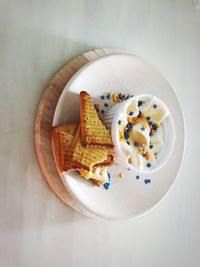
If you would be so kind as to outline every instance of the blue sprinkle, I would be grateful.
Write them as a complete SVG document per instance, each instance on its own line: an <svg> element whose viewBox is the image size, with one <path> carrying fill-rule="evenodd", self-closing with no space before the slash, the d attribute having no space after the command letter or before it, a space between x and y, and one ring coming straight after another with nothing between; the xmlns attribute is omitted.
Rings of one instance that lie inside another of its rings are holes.
<svg viewBox="0 0 200 267"><path fill-rule="evenodd" d="M109 171L108 173L107 171L108 177L109 183L111 178Z"/></svg>
<svg viewBox="0 0 200 267"><path fill-rule="evenodd" d="M148 121L152 118L149 116L146 117L147 121Z"/></svg>
<svg viewBox="0 0 200 267"><path fill-rule="evenodd" d="M104 101L105 98L104 94L103 96L102 94L101 99L103 99Z"/></svg>
<svg viewBox="0 0 200 267"><path fill-rule="evenodd" d="M136 147L140 147L140 144L136 142L134 144Z"/></svg>
<svg viewBox="0 0 200 267"><path fill-rule="evenodd" d="M125 96L120 93L119 92L118 96L121 101L123 101L125 98Z"/></svg>
<svg viewBox="0 0 200 267"><path fill-rule="evenodd" d="M101 113L104 114L104 110L102 108Z"/></svg>
<svg viewBox="0 0 200 267"><path fill-rule="evenodd" d="M126 131L124 131L124 137L126 141L129 137L129 133Z"/></svg>
<svg viewBox="0 0 200 267"><path fill-rule="evenodd" d="M129 130L133 128L131 127L133 127L131 123L129 123L128 122L127 127Z"/></svg>
<svg viewBox="0 0 200 267"><path fill-rule="evenodd" d="M152 166L151 163L147 163L147 167L150 168Z"/></svg>
<svg viewBox="0 0 200 267"><path fill-rule="evenodd" d="M129 145L130 145L130 142L128 141L125 142Z"/></svg>
<svg viewBox="0 0 200 267"><path fill-rule="evenodd" d="M156 124L152 124L152 129L156 131L157 129L157 125Z"/></svg>
<svg viewBox="0 0 200 267"><path fill-rule="evenodd" d="M140 177L138 174L136 177L137 181Z"/></svg>
<svg viewBox="0 0 200 267"><path fill-rule="evenodd" d="M106 190L108 190L110 186L110 177L111 179L110 174L111 173L107 172L108 176L108 178L109 182L105 183L103 184L105 185L103 185Z"/></svg>
<svg viewBox="0 0 200 267"><path fill-rule="evenodd" d="M132 111L130 112L129 113L130 116L134 115L134 112Z"/></svg>
<svg viewBox="0 0 200 267"><path fill-rule="evenodd" d="M153 105L154 109L157 109L158 105L156 104Z"/></svg>
<svg viewBox="0 0 200 267"><path fill-rule="evenodd" d="M109 189L110 185L110 183L104 183L104 187L107 191Z"/></svg>
<svg viewBox="0 0 200 267"><path fill-rule="evenodd" d="M149 147L151 150L153 147L152 143Z"/></svg>
<svg viewBox="0 0 200 267"><path fill-rule="evenodd" d="M108 103L105 103L104 106L107 107L109 106Z"/></svg>
<svg viewBox="0 0 200 267"><path fill-rule="evenodd" d="M110 99L111 97L109 93L107 96L107 99Z"/></svg>
<svg viewBox="0 0 200 267"><path fill-rule="evenodd" d="M144 131L145 131L144 127L142 127L141 130Z"/></svg>
<svg viewBox="0 0 200 267"><path fill-rule="evenodd" d="M140 100L138 102L138 106L141 106L144 102Z"/></svg>
<svg viewBox="0 0 200 267"><path fill-rule="evenodd" d="M139 113L137 117L140 118L142 114L142 112L140 110Z"/></svg>
<svg viewBox="0 0 200 267"><path fill-rule="evenodd" d="M151 183L151 180L150 179L146 179L144 180L145 184Z"/></svg>
<svg viewBox="0 0 200 267"><path fill-rule="evenodd" d="M121 125L122 124L122 120L118 120L118 124Z"/></svg>
<svg viewBox="0 0 200 267"><path fill-rule="evenodd" d="M143 157L146 157L146 155L147 154L143 153Z"/></svg>

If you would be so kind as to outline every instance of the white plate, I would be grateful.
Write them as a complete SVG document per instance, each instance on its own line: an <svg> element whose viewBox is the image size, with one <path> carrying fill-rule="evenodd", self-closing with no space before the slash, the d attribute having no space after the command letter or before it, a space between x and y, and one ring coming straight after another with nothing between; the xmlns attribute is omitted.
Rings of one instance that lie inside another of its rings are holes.
<svg viewBox="0 0 200 267"><path fill-rule="evenodd" d="M119 53L102 57L95 60L82 67L72 78L63 91L57 105L54 117L53 125L58 125L67 122L79 121L79 95L80 91L85 90L95 97L109 91L132 92L136 95L143 94L148 94L157 96L167 105L173 117L175 125L176 139L173 151L170 158L164 166L155 173L140 175L139 181L135 178L138 173L124 169L122 167L115 165L109 168L111 176L111 185L108 191L102 188L95 187L74 173L65 173L62 177L63 182L74 198L87 210L96 217L111 219L118 219L134 217L143 213L149 210L159 202L167 193L175 179L181 164L184 150L185 131L183 117L180 105L178 101L175 93L164 77L151 65L140 58L132 55ZM151 183L145 184L143 180L146 179L151 179ZM119 172L123 172L123 178L119 178Z"/></svg>

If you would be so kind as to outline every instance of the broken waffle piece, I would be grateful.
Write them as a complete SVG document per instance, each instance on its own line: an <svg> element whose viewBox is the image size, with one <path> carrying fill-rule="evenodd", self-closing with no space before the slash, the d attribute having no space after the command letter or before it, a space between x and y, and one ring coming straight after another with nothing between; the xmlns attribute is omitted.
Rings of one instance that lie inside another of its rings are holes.
<svg viewBox="0 0 200 267"><path fill-rule="evenodd" d="M52 127L52 142L55 156L56 162L59 172L62 172L67 170L74 169L74 165L73 167L72 164L68 164L67 160L67 156L69 152L70 146L71 148L72 141L74 137L78 127L78 123L71 123L69 124Z"/></svg>
<svg viewBox="0 0 200 267"><path fill-rule="evenodd" d="M81 131L81 140L83 145L88 146L114 147L113 146L109 130L105 127L103 123L99 118L93 104L92 99L88 93L84 91L83 90L80 94L80 109Z"/></svg>
<svg viewBox="0 0 200 267"><path fill-rule="evenodd" d="M76 165L79 169L82 169L90 171L91 169L94 165L104 161L107 159L108 151L107 149L95 147L87 147L83 145L82 145L80 133L80 127L79 127L73 140L70 150L69 154L69 158L68 158L71 163Z"/></svg>
<svg viewBox="0 0 200 267"><path fill-rule="evenodd" d="M108 154L107 157L107 159L105 161L95 164L95 167L102 167L111 166L114 162L114 156L112 154Z"/></svg>
<svg viewBox="0 0 200 267"><path fill-rule="evenodd" d="M81 176L88 180L88 179L92 179L93 183L99 186L103 185L103 184L108 182L108 175L107 168L105 167L101 167L103 168L97 167L98 168L93 167L91 171L82 170L84 169L77 171L79 172Z"/></svg>

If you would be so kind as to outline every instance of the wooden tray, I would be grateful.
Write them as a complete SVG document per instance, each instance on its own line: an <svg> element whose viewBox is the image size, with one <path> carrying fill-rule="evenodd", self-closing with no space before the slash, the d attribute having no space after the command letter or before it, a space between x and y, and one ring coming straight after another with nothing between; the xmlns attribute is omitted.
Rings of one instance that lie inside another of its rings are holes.
<svg viewBox="0 0 200 267"><path fill-rule="evenodd" d="M35 143L36 151L40 167L45 178L47 182L52 190L63 202L82 214L92 217L96 217L86 210L76 201L72 197L63 184L60 177L55 164L52 148L51 135L51 129L53 121L54 114L58 100L63 90L70 79L80 68L89 62L93 60L102 56L114 53L119 52L119 49L107 48L102 49L96 49L83 54L75 58L71 61L65 65L54 75L47 85L41 97L36 116L35 127Z"/></svg>

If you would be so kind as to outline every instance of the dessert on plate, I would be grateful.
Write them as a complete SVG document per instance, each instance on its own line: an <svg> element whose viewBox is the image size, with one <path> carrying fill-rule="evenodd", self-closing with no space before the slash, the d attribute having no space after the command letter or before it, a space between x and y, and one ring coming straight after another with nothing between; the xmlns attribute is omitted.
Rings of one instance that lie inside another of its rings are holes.
<svg viewBox="0 0 200 267"><path fill-rule="evenodd" d="M157 168L160 157L160 153L164 145L165 132L163 128L163 123L170 113L167 107L161 100L154 96L146 95L139 95L139 96L129 99L124 102L112 107L105 113L104 122L107 127L111 131L116 155L116 159L118 163L140 172L151 172Z"/></svg>
<svg viewBox="0 0 200 267"><path fill-rule="evenodd" d="M72 171L78 172L81 176L87 180L91 180L95 185L100 186L104 185L107 190L110 184L110 176L107 168L115 162L130 169L134 169L140 172L147 172L156 169L159 161L160 154L165 142L165 132L163 129L163 122L169 114L169 110L163 102L156 97L147 95L143 95L135 97L118 94L107 94L107 96L101 96L102 101L111 99L111 95L114 102L110 106L108 102L103 103L107 110L99 110L100 104L94 104L90 95L83 90L80 94L80 121L58 126L52 127L52 141L57 167L60 173Z"/></svg>

